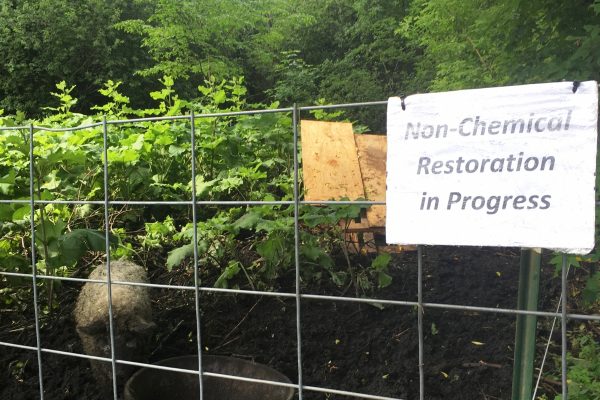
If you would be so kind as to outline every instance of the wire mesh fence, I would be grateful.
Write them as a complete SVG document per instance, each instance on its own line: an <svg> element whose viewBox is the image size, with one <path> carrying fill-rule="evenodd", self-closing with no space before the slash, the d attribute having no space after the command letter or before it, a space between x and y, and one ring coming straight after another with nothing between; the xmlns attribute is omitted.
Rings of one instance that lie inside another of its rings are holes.
<svg viewBox="0 0 600 400"><path fill-rule="evenodd" d="M454 312L490 313L512 317L519 315L527 315L561 320L561 355L563 396L566 400L567 338L567 324L569 320L600 321L600 315L568 313L567 262L563 256L560 311L529 311L512 308L429 302L424 301L423 272L423 248L418 245L416 259L417 280L416 299L403 300L378 297L376 292L364 297L357 296L316 294L303 291L301 279L301 208L308 206L337 206L358 205L364 207L386 204L381 201L353 200L337 200L306 201L302 198L299 138L299 126L302 113L318 110L386 106L386 101L375 102L287 108L234 112L196 114L116 120L106 120L70 128L54 128L30 125L26 126L0 127L0 135L8 131L23 132L23 144L29 146L29 198L1 199L0 203L29 206L31 273L0 271L0 276L31 279L34 324L36 343L31 345L0 341L0 347L9 347L36 353L39 384L39 398L45 399L44 376L45 357L56 356L95 360L110 364L112 376L112 397L117 400L120 392L117 386L117 369L120 364L196 375L202 400L203 376L258 383L293 388L300 400L308 393L380 400L401 398L385 396L380 393L365 393L337 388L306 384L303 373L306 369L303 358L302 317L306 301L338 302L397 307L416 310L414 318L417 326L418 363L413 367L418 371L419 381L418 399L427 398L424 346L425 327L424 316L426 310L440 310ZM197 127L205 120L246 116L256 116L263 114L284 114L291 118L289 137L292 147L292 198L264 200L201 200L197 192L198 170L197 140L205 133ZM201 221L197 211L203 207L236 207L240 206L252 207L269 206L285 206L293 208L293 290L262 290L258 288L242 289L218 287L202 283L198 273L202 269L199 225ZM225 294L285 299L293 302L295 307L295 356L297 363L297 373L292 384L204 371L202 360L207 351L203 346L201 315L204 297L209 294ZM191 209L193 271L192 284L166 284L119 281L111 278L111 225L112 211L122 206L145 208L171 206ZM173 290L193 294L196 348L198 363L196 370L169 367L118 358L115 348L115 327L112 303L113 291L120 286L142 287L151 290ZM192 182L189 199L157 200L132 199L123 194L112 198L110 159L110 129L117 126L159 123L184 123L190 147L190 166L184 178ZM103 221L106 280L78 278L39 273L39 251L36 245L36 211L52 205L77 206L96 206L102 211ZM63 282L105 284L109 302L108 312L110 348L110 357L99 357L67 350L58 350L44 346L40 326L41 315L40 282ZM41 160L35 158L36 132L54 132L60 136L84 129L102 135L102 145L98 160L102 165L102 187L96 189L103 194L99 200L61 199L41 199L35 186L35 166Z"/></svg>

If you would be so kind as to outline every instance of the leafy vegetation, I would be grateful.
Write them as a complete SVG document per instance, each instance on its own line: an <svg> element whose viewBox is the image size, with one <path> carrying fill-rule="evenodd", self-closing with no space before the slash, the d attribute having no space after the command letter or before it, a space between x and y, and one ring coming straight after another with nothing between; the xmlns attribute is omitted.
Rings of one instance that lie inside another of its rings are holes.
<svg viewBox="0 0 600 400"><path fill-rule="evenodd" d="M572 339L573 350L569 353L567 358L568 366L568 378L569 398L575 400L583 400L600 398L600 347L592 334L583 334L577 336ZM562 400L562 395L557 395L554 400Z"/></svg>
<svg viewBox="0 0 600 400"><path fill-rule="evenodd" d="M599 5L598 1L578 1L560 4L545 0L499 2L443 0L434 2L421 0L411 2L411 12L398 29L398 33L423 51L417 70L420 87L427 90L447 90L499 85L550 81L598 79L598 58L597 49L592 49L590 45L598 40Z"/></svg>
<svg viewBox="0 0 600 400"><path fill-rule="evenodd" d="M35 207L34 216L38 270L47 275L71 275L84 257L88 260L105 251L104 226L109 226L114 257L141 257L138 248L145 253L158 249L169 252L164 268L171 269L189 266L193 255L194 226L190 207L153 205L143 208L132 206L127 201L189 201L194 184L198 201L269 201L293 199L293 151L291 117L287 112L237 116L201 117L219 111L239 111L248 107L243 79L222 80L210 79L198 88L200 95L195 101L182 100L175 92L173 79L166 75L161 81L163 89L149 93L157 103L156 108L132 109L127 97L119 93L119 83L109 81L101 91L108 101L94 108L99 114L85 115L71 111L77 100L71 94L75 88L59 82L53 94L60 104L46 109L52 113L42 120L32 122L45 129L34 129L33 187L35 199L43 201L69 200L96 202L81 204L52 203ZM218 287L246 286L256 289L269 289L294 266L294 207L287 205L233 206L202 206L197 209L198 249L204 277ZM330 279L338 286L356 287L357 293L371 290L374 285L387 286L391 279L386 272L390 257L356 262L350 260L339 221L355 219L361 211L359 206L304 207L300 208L302 273L304 281ZM30 203L0 204L0 258L6 271L31 272ZM30 190L29 149L29 128L4 131L0 139L0 173L3 199L28 199ZM114 120L135 116L181 115L192 111L199 115L194 121L196 169L192 183L191 119L113 124ZM110 201L125 202L111 206L107 222L103 210L104 190L103 119L107 121L108 194ZM4 116L0 124L9 127L24 123L18 117ZM53 280L45 281L49 304L53 304ZM339 267L332 257L345 253L347 269ZM19 297L10 289L3 292L2 299L7 303ZM68 131L53 130L66 127L76 128Z"/></svg>
<svg viewBox="0 0 600 400"><path fill-rule="evenodd" d="M138 107L153 107L146 95L155 80L165 75L174 77L176 90L188 100L197 97L196 85L212 76L219 80L245 75L249 98L258 102L311 103L320 98L335 102L379 100L391 95L430 91L567 79L597 79L600 64L599 41L600 4L595 0L556 3L548 0L498 2L445 0L440 1L334 0L293 2L286 0L219 1L215 0L192 1L148 0L103 2L95 0L76 1L70 0L51 1L11 0L0 5L0 15L5 22L0 30L0 48L5 61L0 67L0 106L9 112L23 111L38 115L41 107L51 100L48 94L57 82L64 80L76 86L77 110L87 113L91 106L102 101L98 91L107 80L125 81L124 91ZM364 113L351 116L374 128L379 124Z"/></svg>
<svg viewBox="0 0 600 400"><path fill-rule="evenodd" d="M148 64L151 60L139 45L139 40L113 28L113 24L123 19L150 17L150 9L144 3L118 0L108 2L97 0L9 0L0 2L0 51L2 58L0 65L0 108L12 113L23 112L30 116L41 116L41 107L50 103L52 99L50 93L56 83L63 80L77 85L77 97L82 100L80 105L86 109L100 100L98 90L107 79L126 80L137 100L142 100L141 96L135 95L135 91L144 91L147 80L132 76L132 71Z"/></svg>

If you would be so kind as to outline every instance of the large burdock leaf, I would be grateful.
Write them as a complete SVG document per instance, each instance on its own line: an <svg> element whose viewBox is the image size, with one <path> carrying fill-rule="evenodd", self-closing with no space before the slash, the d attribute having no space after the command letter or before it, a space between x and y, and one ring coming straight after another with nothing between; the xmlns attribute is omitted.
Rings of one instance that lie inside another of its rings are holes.
<svg viewBox="0 0 600 400"><path fill-rule="evenodd" d="M60 258L63 265L71 265L78 261L87 251L106 251L106 245L105 232L91 229L76 229L62 235L59 239ZM115 246L118 242L118 238L114 235L109 233L109 242L111 246Z"/></svg>

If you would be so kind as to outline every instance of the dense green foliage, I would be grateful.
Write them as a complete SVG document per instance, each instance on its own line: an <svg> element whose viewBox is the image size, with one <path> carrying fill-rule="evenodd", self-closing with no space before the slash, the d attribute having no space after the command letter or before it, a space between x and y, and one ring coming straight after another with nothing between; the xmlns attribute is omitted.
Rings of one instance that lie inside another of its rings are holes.
<svg viewBox="0 0 600 400"><path fill-rule="evenodd" d="M568 398L574 400L584 400L600 398L600 346L591 334L583 334L572 339L572 350L568 355L568 383L569 389ZM563 400L562 395L557 395L554 400Z"/></svg>
<svg viewBox="0 0 600 400"><path fill-rule="evenodd" d="M308 104L322 98L335 102L380 100L394 94L568 79L597 79L600 68L600 3L596 0L581 0L557 3L549 0L492 2L480 0L412 0L334 0L293 2L286 0L203 1L139 0L135 1L11 0L0 3L0 54L4 55L0 69L0 106L8 112L25 111L29 114L39 114L56 82L64 80L76 86L77 110L87 113L92 105L100 101L97 92L108 79L124 81L123 89L135 106L149 106L146 95L150 83L165 75L175 78L175 87L182 96L191 99L197 96L196 85L213 76L218 80L245 75L250 100L264 102L277 100L286 105L294 102ZM365 113L352 115L364 124L382 125Z"/></svg>
<svg viewBox="0 0 600 400"><path fill-rule="evenodd" d="M102 120L107 119L108 194L110 201L189 201L194 186L199 201L269 201L293 199L293 145L290 113L273 113L232 117L201 117L208 113L246 109L246 89L241 78L220 81L210 80L198 87L199 97L194 101L182 100L173 90L173 78L165 77L161 80L163 88L149 94L157 104L153 108L133 109L128 98L119 93L119 84L109 81L101 91L106 100L93 115L74 113L71 108L76 102L71 94L74 89L61 82L53 95L59 100L59 107L48 108L54 113L33 124L47 128L90 126L66 132L34 129L33 189L36 200L100 201L100 204L50 204L39 206L33 211L38 272L50 275L71 275L75 268L87 265L94 255L105 253L104 228L109 225L113 257L131 257L144 260L154 253L168 253L168 259L153 266L169 270L192 265L194 228L191 207L172 205L138 207L128 204L112 205L106 221L101 201L104 197L104 144ZM294 207L290 205L270 205L250 206L229 205L197 207L199 261L202 266L202 280L219 287L242 286L264 289L272 288L294 266ZM350 264L339 221L357 217L360 211L359 206L317 207L304 206L300 209L302 278L305 282L328 276L337 286L352 286L359 292L391 283L386 269L390 258L380 257L373 262L363 257ZM30 204L25 203L0 203L0 265L9 272L30 272L32 259L30 219L32 214ZM0 199L30 199L29 128L3 131L0 137ZM114 124L115 119L161 115L179 116L193 112L199 115L194 121L196 178L192 183L191 119ZM18 278L0 293L0 300L11 303L24 301ZM18 117L0 117L0 128L19 125ZM346 254L344 267L334 263L335 253ZM51 279L46 289L49 304L53 303L53 284ZM13 279L3 275L0 280L6 282Z"/></svg>
<svg viewBox="0 0 600 400"><path fill-rule="evenodd" d="M149 63L148 55L140 48L138 40L114 29L113 24L123 19L128 19L135 15L146 18L150 10L138 3L124 0L107 1L97 0L2 0L0 4L0 53L2 57L0 64L0 107L12 112L23 111L30 115L40 115L41 107L51 102L50 92L56 83L64 80L77 86L77 95L86 109L101 99L97 91L107 79L126 80L132 91L140 90L145 81L131 77L133 71Z"/></svg>
<svg viewBox="0 0 600 400"><path fill-rule="evenodd" d="M452 0L432 1L418 0L412 2L410 17L404 20L397 32L423 51L416 68L419 85L423 90L446 90L536 82L598 79L600 54L596 45L599 39L600 5L598 1L580 0L568 2L559 2L542 0L493 2L477 0Z"/></svg>
<svg viewBox="0 0 600 400"><path fill-rule="evenodd" d="M173 76L178 93L187 98L197 97L196 85L207 78L227 79L233 76L245 76L250 100L264 102L279 100L285 105L293 103L311 104L321 97L331 102L379 100L393 94L410 92L414 58L403 39L394 33L407 8L405 4L389 0L367 1L341 1L337 0L294 2L283 0L190 1L150 0L104 2L93 0L78 2L71 0L45 1L14 0L0 4L0 16L3 22L0 32L0 51L5 61L0 67L0 106L8 112L25 111L30 115L39 115L42 107L50 102L49 93L57 82L64 80L76 87L75 97L81 100L74 108L86 114L92 105L101 101L96 92L107 79L124 81L123 90L137 106L149 106L145 96L149 83L165 75ZM374 123L373 118L363 114L364 123Z"/></svg>

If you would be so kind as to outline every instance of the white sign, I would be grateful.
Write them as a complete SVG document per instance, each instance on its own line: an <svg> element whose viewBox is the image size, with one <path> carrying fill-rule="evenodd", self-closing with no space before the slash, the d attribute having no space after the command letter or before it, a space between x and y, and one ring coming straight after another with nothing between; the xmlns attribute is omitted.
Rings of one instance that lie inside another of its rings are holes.
<svg viewBox="0 0 600 400"><path fill-rule="evenodd" d="M404 99L390 98L388 103L387 208L386 234L388 243L415 244L542 247L578 254L588 253L594 246L595 184L598 101L598 84L593 81L580 83L566 82L412 95Z"/></svg>

